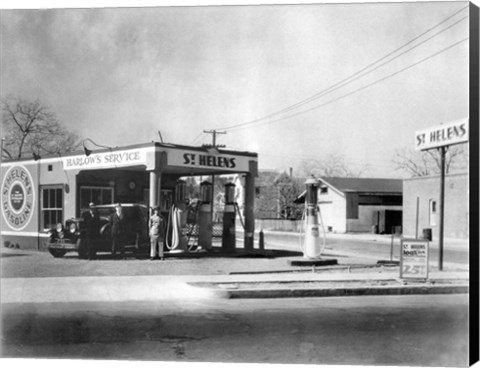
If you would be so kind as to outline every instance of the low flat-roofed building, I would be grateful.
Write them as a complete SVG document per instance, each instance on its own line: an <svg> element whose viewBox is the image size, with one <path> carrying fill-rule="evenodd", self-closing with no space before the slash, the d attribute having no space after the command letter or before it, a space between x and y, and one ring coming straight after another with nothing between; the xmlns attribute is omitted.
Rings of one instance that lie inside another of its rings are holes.
<svg viewBox="0 0 480 368"><path fill-rule="evenodd" d="M422 177L417 177L404 180L404 193L403 216L404 235L411 237L417 236L422 237L424 229L430 229L433 240L438 240L439 230L440 180L440 176L426 176ZM469 237L469 175L465 173L445 175L444 233L445 238L454 238L465 239Z"/></svg>

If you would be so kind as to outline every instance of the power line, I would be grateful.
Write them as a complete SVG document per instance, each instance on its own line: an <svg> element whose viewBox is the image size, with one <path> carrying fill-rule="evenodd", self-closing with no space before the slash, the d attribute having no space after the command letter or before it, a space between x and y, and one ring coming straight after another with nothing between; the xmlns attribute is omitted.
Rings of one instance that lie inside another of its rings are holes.
<svg viewBox="0 0 480 368"><path fill-rule="evenodd" d="M352 95L366 89L370 87L386 80L407 70L428 60L442 53L447 51L452 48L469 39L469 36L431 55L395 72L366 85L355 90L338 97L319 105L314 106L310 108L285 117L261 123L248 123L248 129L254 126L266 125L285 120L292 118L330 104ZM228 128L224 129L233 130L244 128L247 128L247 123Z"/></svg>
<svg viewBox="0 0 480 368"><path fill-rule="evenodd" d="M350 76L339 82L329 87L323 91L316 94L307 99L304 99L305 103L301 102L291 106L302 105L316 99L316 97L320 97L328 92L329 93L339 88L344 85L348 84L357 79L372 72L382 66L394 60L405 53L405 52L398 55L386 62L367 72L356 78L353 78L381 61L386 59L408 45L412 43L450 19L468 7L467 6L449 16L439 23L432 27L422 33L396 49L379 59L378 59ZM438 32L432 36L411 48L407 52L419 46L424 43L433 38L437 35L449 29L461 21L469 17L468 15L446 28ZM283 110L291 110L289 107ZM346 81L350 81L346 83Z"/></svg>
<svg viewBox="0 0 480 368"><path fill-rule="evenodd" d="M261 154L264 156L268 156L282 158L290 159L296 161L302 162L317 161L319 160L319 156L307 155L281 155L262 152ZM347 160L347 163L356 166L361 166L382 167L391 167L391 165L383 164L385 165L379 164L372 164L371 162L365 163L358 162L352 161Z"/></svg>
<svg viewBox="0 0 480 368"><path fill-rule="evenodd" d="M398 58L401 54L390 60L352 80L351 79L367 69L390 56L396 52L419 38L450 19L454 16L468 7L468 6L461 9L445 19L441 22L416 37L405 44L386 55L339 82L316 94L308 98L288 107L276 112L260 118L244 123L231 126L223 129L231 129L243 125L251 124L258 121L264 120L279 114L286 112L310 102L343 86L350 83L388 63ZM468 15L452 25L419 44L408 50L411 50L419 46L439 34L445 31L468 17Z"/></svg>
<svg viewBox="0 0 480 368"><path fill-rule="evenodd" d="M340 82L336 84L335 88L330 87L327 92L318 94L311 98L307 101L302 103L298 103L297 107L302 106L319 98L353 82L391 62L397 59L407 53L413 50L437 36L442 33L446 31L469 17L470 16L466 16L444 29L436 33L414 46L399 54L387 61L378 65L374 68L370 70L360 74L356 73L353 75L357 75L355 78L349 77L349 81L345 83ZM284 110L287 112L292 110L295 108L289 108ZM371 66L375 64L375 63L369 65ZM368 69L365 68L361 70Z"/></svg>
<svg viewBox="0 0 480 368"><path fill-rule="evenodd" d="M192 140L191 145L192 145L204 135L207 135L203 132L202 132L198 134L195 139Z"/></svg>
<svg viewBox="0 0 480 368"><path fill-rule="evenodd" d="M226 130L231 130L243 126L252 124L292 110L298 107L302 106L338 89L370 73L384 65L394 60L440 34L451 28L468 17L466 16L448 27L442 30L408 50L385 62L373 69L364 73L363 72L387 58L403 48L417 40L429 32L443 24L462 11L468 8L468 6L462 8L440 22L391 52L344 79L316 94L285 108L260 118L255 119L244 123L237 124L224 128Z"/></svg>

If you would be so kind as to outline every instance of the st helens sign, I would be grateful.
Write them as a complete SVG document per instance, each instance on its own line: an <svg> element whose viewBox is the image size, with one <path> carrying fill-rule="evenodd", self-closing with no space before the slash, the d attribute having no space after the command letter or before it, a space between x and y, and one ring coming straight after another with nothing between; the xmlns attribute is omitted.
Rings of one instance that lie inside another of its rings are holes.
<svg viewBox="0 0 480 368"><path fill-rule="evenodd" d="M415 150L424 150L468 142L469 138L469 131L468 118L432 127L415 132Z"/></svg>

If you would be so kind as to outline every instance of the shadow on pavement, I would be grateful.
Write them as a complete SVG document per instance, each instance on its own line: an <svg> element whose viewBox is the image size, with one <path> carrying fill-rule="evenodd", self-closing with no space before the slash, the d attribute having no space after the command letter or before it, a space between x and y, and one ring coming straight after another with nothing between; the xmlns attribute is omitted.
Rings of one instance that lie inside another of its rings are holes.
<svg viewBox="0 0 480 368"><path fill-rule="evenodd" d="M220 248L214 248L208 251L204 250L175 252L164 251L164 259L188 259L211 258L267 258L296 257L301 256L304 254L298 251L282 250L263 250L255 249L250 251L246 251L243 249L237 249L231 253ZM97 253L94 259L95 260L109 261L107 260L115 261L122 260L126 261L131 260L147 260L151 257L148 252L142 251L144 252L127 252L123 255L118 254L114 255L110 253ZM76 253L71 253L64 256L64 259L76 260L80 259Z"/></svg>
<svg viewBox="0 0 480 368"><path fill-rule="evenodd" d="M0 253L0 257L3 258L18 257L31 256L30 254L12 253Z"/></svg>

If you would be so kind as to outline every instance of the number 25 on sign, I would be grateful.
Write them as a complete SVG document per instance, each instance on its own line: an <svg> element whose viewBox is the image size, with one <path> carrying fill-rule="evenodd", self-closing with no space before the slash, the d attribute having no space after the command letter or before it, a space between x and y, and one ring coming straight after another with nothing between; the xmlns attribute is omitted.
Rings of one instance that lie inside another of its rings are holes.
<svg viewBox="0 0 480 368"><path fill-rule="evenodd" d="M404 275L409 274L417 275L424 271L422 266L416 265L403 265L402 271Z"/></svg>
<svg viewBox="0 0 480 368"><path fill-rule="evenodd" d="M428 279L429 246L428 241L415 239L402 239L401 246L401 251L400 258L401 262L400 267L400 278L421 279Z"/></svg>

